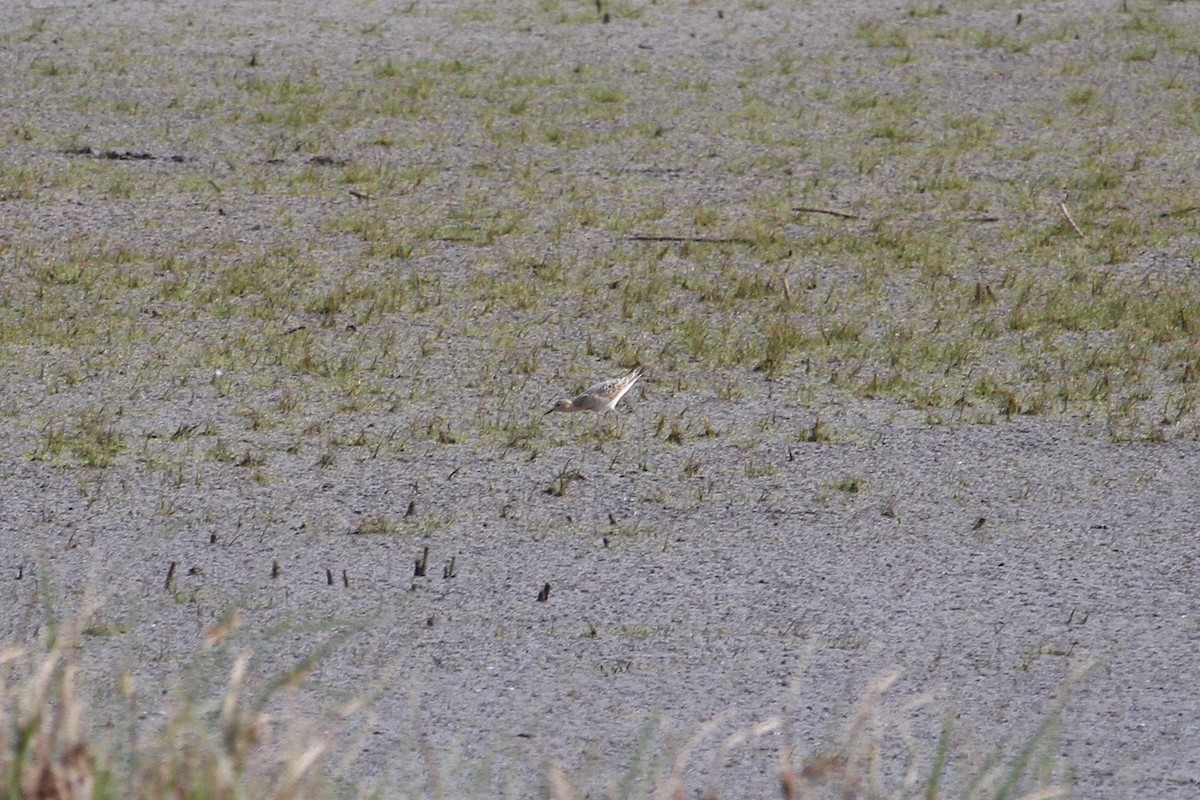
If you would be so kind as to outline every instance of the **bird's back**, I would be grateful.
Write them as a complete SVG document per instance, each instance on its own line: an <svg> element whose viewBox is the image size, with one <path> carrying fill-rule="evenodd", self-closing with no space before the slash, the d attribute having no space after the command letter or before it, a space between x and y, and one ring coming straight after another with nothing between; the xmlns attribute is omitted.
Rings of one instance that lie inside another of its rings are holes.
<svg viewBox="0 0 1200 800"><path fill-rule="evenodd" d="M620 399L636 382L642 374L643 368L639 366L622 378L605 381L594 385L588 388L572 402L578 407L597 411L612 410Z"/></svg>

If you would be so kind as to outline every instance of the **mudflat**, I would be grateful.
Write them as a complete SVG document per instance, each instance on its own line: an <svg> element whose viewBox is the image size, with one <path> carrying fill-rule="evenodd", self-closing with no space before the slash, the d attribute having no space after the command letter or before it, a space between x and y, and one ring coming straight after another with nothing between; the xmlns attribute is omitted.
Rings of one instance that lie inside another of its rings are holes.
<svg viewBox="0 0 1200 800"><path fill-rule="evenodd" d="M1059 787L1071 797L1192 799L1200 784L1200 583L1195 500L1200 494L1199 208L1200 34L1193 3L625 3L10 3L0 10L0 501L0 641L29 646L92 603L78 650L98 727L123 725L117 681L131 679L147 726L163 714L153 699L221 689L233 654L248 652L253 687L305 666L307 679L270 700L328 736L337 794L484 796L649 796L679 781L688 796L779 797L781 772L836 796L981 795ZM642 365L646 373L611 414L544 414L556 400ZM237 628L216 647L205 638L236 611Z"/></svg>

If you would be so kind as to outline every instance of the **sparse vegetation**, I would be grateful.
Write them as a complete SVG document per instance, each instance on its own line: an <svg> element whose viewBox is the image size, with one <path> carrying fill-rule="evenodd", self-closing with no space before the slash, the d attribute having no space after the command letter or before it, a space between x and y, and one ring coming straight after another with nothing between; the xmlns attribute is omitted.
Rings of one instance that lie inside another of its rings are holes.
<svg viewBox="0 0 1200 800"><path fill-rule="evenodd" d="M7 569L64 571L80 594L85 573L126 588L162 629L203 629L235 590L272 624L301 626L341 602L368 616L382 597L420 621L395 638L444 673L467 669L429 633L465 620L452 589L501 574L528 604L470 618L476 629L522 653L578 621L556 601L601 606L586 584L591 568L650 584L680 577L652 559L707 536L737 538L710 571L731 586L775 557L741 557L764 541L823 559L809 516L871 507L870 524L908 525L903 478L872 468L870 426L974 433L1048 423L1110 445L1163 445L1200 440L1200 226L1195 69L1200 37L1190 4L1164 2L1031 11L1004 4L874 4L813 24L818 8L751 0L718 8L702 4L544 1L521 5L353 3L350 15L232 14L186 2L132 35L123 4L15 9L0 22L0 44L11 57L0 116L0 421L8 449L4 479L25 494L0 506L20 520ZM244 663L236 660L226 712L185 698L128 763L84 726L79 638L0 654L0 783L14 796L302 797L324 759L320 738L279 763L263 709L245 705ZM872 689L843 741L820 753L782 748L783 791L947 796L954 727L944 724L929 771L888 784L886 761L902 748L872 749L882 693ZM968 796L1054 796L1064 773L1052 756L1050 725L1026 748L987 760ZM616 417L539 418L558 390L644 362L654 367ZM827 620L813 610L800 644L840 656L875 652L868 621ZM452 539L466 545L420 584L395 567L393 549ZM124 610L79 632L92 647L153 632ZM664 764L620 786L621 797L668 795L684 773ZM1062 631L1020 649L1020 673L1070 651ZM591 627L648 646L674 630L624 619ZM633 655L581 656L606 677L645 678ZM709 619L684 635L720 645L755 623ZM386 661L359 642L338 668L354 683ZM185 646L174 640L144 645L155 681ZM1092 540L1063 542L1084 564L1105 547L1095 526ZM760 578L786 605L797 587L766 573ZM527 554L548 539L572 545L544 562ZM144 573L171 567L161 606ZM565 768L550 776L556 797L577 793ZM724 531L740 508L764 529ZM973 541L1018 535L989 522Z"/></svg>

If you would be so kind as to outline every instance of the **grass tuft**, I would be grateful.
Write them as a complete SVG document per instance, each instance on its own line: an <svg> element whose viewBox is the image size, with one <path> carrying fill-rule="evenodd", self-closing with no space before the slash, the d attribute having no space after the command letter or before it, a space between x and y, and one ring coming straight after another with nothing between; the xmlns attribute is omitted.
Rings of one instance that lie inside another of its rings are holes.
<svg viewBox="0 0 1200 800"><path fill-rule="evenodd" d="M56 800L157 800L168 797L183 800L300 800L331 795L322 772L329 743L300 721L279 719L265 710L271 695L250 702L247 676L250 654L235 657L223 695L212 706L180 695L168 701L164 723L139 721L161 719L159 714L141 714L141 703L127 675L119 685L129 724L115 726L122 734L99 734L92 725L77 655L81 637L90 629L86 613L74 627L48 636L44 647L0 649L0 786L3 797ZM214 636L222 639L232 626ZM163 700L156 696L152 702L158 707Z"/></svg>

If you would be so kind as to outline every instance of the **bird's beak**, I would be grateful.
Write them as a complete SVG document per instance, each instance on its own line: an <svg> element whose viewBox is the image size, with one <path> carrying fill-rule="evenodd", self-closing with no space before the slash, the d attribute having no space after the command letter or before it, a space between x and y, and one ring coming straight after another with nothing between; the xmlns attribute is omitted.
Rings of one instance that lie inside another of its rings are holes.
<svg viewBox="0 0 1200 800"><path fill-rule="evenodd" d="M556 410L555 408L552 408L543 414L543 416L549 415L547 414L552 413Z"/></svg>

